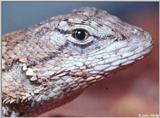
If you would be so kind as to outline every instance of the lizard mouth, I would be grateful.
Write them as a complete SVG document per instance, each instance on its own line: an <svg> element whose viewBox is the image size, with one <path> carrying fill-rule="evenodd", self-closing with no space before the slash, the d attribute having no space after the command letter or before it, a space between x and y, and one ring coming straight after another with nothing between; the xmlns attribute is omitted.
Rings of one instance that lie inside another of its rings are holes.
<svg viewBox="0 0 160 118"><path fill-rule="evenodd" d="M120 65L126 65L134 62L134 61L142 59L145 55L149 53L153 47L153 44L147 47L141 51L137 52L134 54L130 56L126 57L126 58L129 60L125 62Z"/></svg>
<svg viewBox="0 0 160 118"><path fill-rule="evenodd" d="M144 45L142 48L140 44L137 49L133 51L129 52L125 54L125 52L123 56L121 54L121 59L113 61L112 63L111 61L111 65L117 66L121 66L130 64L136 61L136 60L140 60L141 59L152 50L153 46L153 41L152 40L148 40L147 39L146 44L147 45L141 44Z"/></svg>
<svg viewBox="0 0 160 118"><path fill-rule="evenodd" d="M141 59L152 50L153 46L153 40L152 42L151 38L146 38L140 39L144 41L140 42L138 41L141 40L137 38L135 42L135 40L133 41L131 40L127 45L123 43L127 43L125 42L121 42L121 45L119 42L119 47L115 47L115 48L115 50L113 50L111 49L114 49L114 48L111 44L110 47L111 47L108 52L106 52L105 51L108 47L104 48L104 51L102 52L105 52L104 54L101 53L95 57L96 56L92 55L96 58L92 61L93 67L90 68L94 68L90 73L97 73L103 74L118 68L122 66L130 64L136 61ZM112 50L112 51L110 51L110 49ZM149 34L148 36L150 36Z"/></svg>

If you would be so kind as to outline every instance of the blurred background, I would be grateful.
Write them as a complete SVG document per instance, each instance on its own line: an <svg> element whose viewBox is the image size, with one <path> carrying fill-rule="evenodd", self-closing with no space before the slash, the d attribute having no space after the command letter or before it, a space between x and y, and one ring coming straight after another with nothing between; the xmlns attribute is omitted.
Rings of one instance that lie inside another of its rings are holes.
<svg viewBox="0 0 160 118"><path fill-rule="evenodd" d="M122 20L134 25L138 26L148 31L152 36L154 43L154 47L151 54L139 62L135 64L131 67L124 70L116 74L109 78L103 80L89 88L85 91L77 98L71 102L53 110L43 114L40 116L104 116L111 116L109 117L118 116L139 116L147 114L158 114L159 108L159 77L158 79L159 71L158 65L159 63L159 49L158 51L159 43L159 6L158 2L2 2L2 34L31 26L53 16L65 14L69 12L73 9L76 9L82 7L94 7L106 10L110 13L117 16Z"/></svg>

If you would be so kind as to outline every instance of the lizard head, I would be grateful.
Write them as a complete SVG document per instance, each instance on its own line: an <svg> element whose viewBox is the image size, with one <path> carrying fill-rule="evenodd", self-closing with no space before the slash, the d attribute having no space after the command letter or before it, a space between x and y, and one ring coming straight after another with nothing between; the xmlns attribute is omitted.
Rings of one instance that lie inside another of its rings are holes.
<svg viewBox="0 0 160 118"><path fill-rule="evenodd" d="M58 32L54 32L52 35L59 34L58 40L64 43L66 47L65 48L70 56L65 59L65 64L69 71L71 65L72 66L71 71L75 72L76 69L79 69L88 73L92 75L101 75L106 74L110 71L118 68L124 65L127 65L139 59L143 58L143 56L151 51L153 43L150 34L142 29L138 27L125 23L115 16L114 16L103 10L98 10L94 8L82 8L78 10L74 10L71 14L65 16L59 23L55 29ZM75 66L75 71L74 69Z"/></svg>

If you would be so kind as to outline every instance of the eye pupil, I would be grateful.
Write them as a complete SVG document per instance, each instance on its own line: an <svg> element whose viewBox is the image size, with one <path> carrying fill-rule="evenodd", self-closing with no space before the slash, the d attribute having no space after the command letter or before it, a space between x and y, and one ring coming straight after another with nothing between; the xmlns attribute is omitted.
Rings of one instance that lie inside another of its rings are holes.
<svg viewBox="0 0 160 118"><path fill-rule="evenodd" d="M72 36L76 39L80 40L84 40L87 36L87 32L83 29L76 29L75 31L74 29Z"/></svg>

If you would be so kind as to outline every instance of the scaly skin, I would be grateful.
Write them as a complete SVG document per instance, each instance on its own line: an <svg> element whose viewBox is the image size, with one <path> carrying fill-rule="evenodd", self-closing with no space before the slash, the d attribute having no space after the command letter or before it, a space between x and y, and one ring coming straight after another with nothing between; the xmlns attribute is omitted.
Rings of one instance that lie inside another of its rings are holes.
<svg viewBox="0 0 160 118"><path fill-rule="evenodd" d="M118 18L109 14L107 11L100 10L93 8L82 8L74 11L70 14L54 17L32 27L22 30L6 34L2 38L2 106L3 116L36 116L44 112L59 106L73 99L82 92L85 88L102 79L115 69L119 69L121 66L130 64L141 58L146 54L150 52L153 44L149 33L138 27L130 25L122 21ZM79 36L77 32L81 33Z"/></svg>

